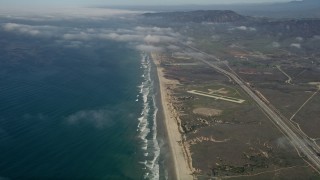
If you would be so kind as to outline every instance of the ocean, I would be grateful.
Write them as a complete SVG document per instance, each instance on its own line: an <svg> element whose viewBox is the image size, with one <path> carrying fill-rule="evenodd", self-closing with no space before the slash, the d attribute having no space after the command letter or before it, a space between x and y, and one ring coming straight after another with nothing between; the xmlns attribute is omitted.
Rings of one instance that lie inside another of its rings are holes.
<svg viewBox="0 0 320 180"><path fill-rule="evenodd" d="M63 41L55 36L38 36L35 31L32 37L24 31L9 32L2 29L0 31L0 167L0 177L6 179L131 179L165 179L164 168L160 161L160 147L157 135L157 116L158 112L157 91L152 70L152 62L148 54L133 48L126 42L98 40L74 39L66 41L68 37L65 32ZM35 23L31 24L27 21L14 22L25 28L36 27L44 31L50 26ZM11 24L13 20L3 19L0 22L3 28ZM63 24L71 31L78 31L79 27ZM117 27L116 22L104 22L106 27ZM91 32L95 31L85 26L80 31ZM97 26L101 27L101 22L97 22ZM86 22L75 22L82 25ZM55 30L56 34L63 30Z"/></svg>

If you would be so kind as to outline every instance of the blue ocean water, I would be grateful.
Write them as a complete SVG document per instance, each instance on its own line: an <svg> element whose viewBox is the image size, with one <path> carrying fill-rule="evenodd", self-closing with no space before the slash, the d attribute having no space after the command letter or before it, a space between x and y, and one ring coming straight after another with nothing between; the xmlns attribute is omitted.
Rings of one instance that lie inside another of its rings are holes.
<svg viewBox="0 0 320 180"><path fill-rule="evenodd" d="M1 32L0 57L0 177L12 179L57 179L61 178L72 179L159 179L159 166L158 162L160 150L157 140L156 117L157 110L155 99L153 81L151 77L151 62L147 55L129 47L125 42L105 41L98 41L79 48L69 48L52 43L56 39L43 39L4 32Z"/></svg>

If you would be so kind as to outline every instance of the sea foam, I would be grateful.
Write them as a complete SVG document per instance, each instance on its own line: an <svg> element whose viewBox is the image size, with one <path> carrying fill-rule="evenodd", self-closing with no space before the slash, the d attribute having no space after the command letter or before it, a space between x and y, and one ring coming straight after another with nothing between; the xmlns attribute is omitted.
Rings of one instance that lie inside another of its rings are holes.
<svg viewBox="0 0 320 180"><path fill-rule="evenodd" d="M156 121L158 109L156 105L156 100L154 86L154 82L151 77L151 62L150 58L147 54L143 53L142 54L141 66L144 71L142 77L143 81L139 87L141 96L143 103L142 112L141 110L141 115L138 119L139 123L138 124L137 130L139 133L139 137L141 140L142 145L141 148L143 150L144 158L141 163L145 166L142 168L146 170L144 177L146 179L159 179L159 161L160 149L157 138L157 123Z"/></svg>

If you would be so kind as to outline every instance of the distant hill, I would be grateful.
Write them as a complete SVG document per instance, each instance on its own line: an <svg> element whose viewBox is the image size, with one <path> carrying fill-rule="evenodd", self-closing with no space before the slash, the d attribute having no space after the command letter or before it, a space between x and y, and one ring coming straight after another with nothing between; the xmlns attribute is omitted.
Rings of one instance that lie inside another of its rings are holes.
<svg viewBox="0 0 320 180"><path fill-rule="evenodd" d="M281 33L283 37L306 37L310 38L316 35L320 35L320 19L315 18L303 19L299 18L287 19L264 18L245 16L236 13L236 12L229 10L200 10L196 11L192 11L170 12L150 13L146 13L142 15L155 23L163 23L167 24L173 22L186 23L190 22L197 23L207 22L216 23L232 23L232 24L245 26L257 28L261 32L275 36Z"/></svg>
<svg viewBox="0 0 320 180"><path fill-rule="evenodd" d="M146 17L153 17L162 18L176 22L193 22L197 23L206 22L211 22L220 23L231 22L246 21L247 17L241 15L229 10L197 10L199 11L179 12L170 12L152 13L148 13L142 14Z"/></svg>
<svg viewBox="0 0 320 180"><path fill-rule="evenodd" d="M144 11L165 12L184 11L207 10L231 10L239 14L249 16L269 17L276 18L320 18L320 0L304 0L302 1L297 1L274 3L275 2L269 3L251 3L253 4L248 3L242 4L238 3L234 4L214 4L202 5L196 4L173 6L128 6L114 6L111 8L123 9L127 9Z"/></svg>

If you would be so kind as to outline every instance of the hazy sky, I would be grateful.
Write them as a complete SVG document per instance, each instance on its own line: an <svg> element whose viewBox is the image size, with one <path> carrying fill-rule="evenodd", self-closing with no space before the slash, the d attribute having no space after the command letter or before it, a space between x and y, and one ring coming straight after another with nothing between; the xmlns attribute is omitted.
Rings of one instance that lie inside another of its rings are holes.
<svg viewBox="0 0 320 180"><path fill-rule="evenodd" d="M168 5L189 4L218 4L241 3L258 3L262 2L266 3L275 2L287 2L291 0L22 0L0 0L0 6L8 5L23 6L27 5L31 6L36 5L60 5L77 6L82 5L80 6L87 5Z"/></svg>

